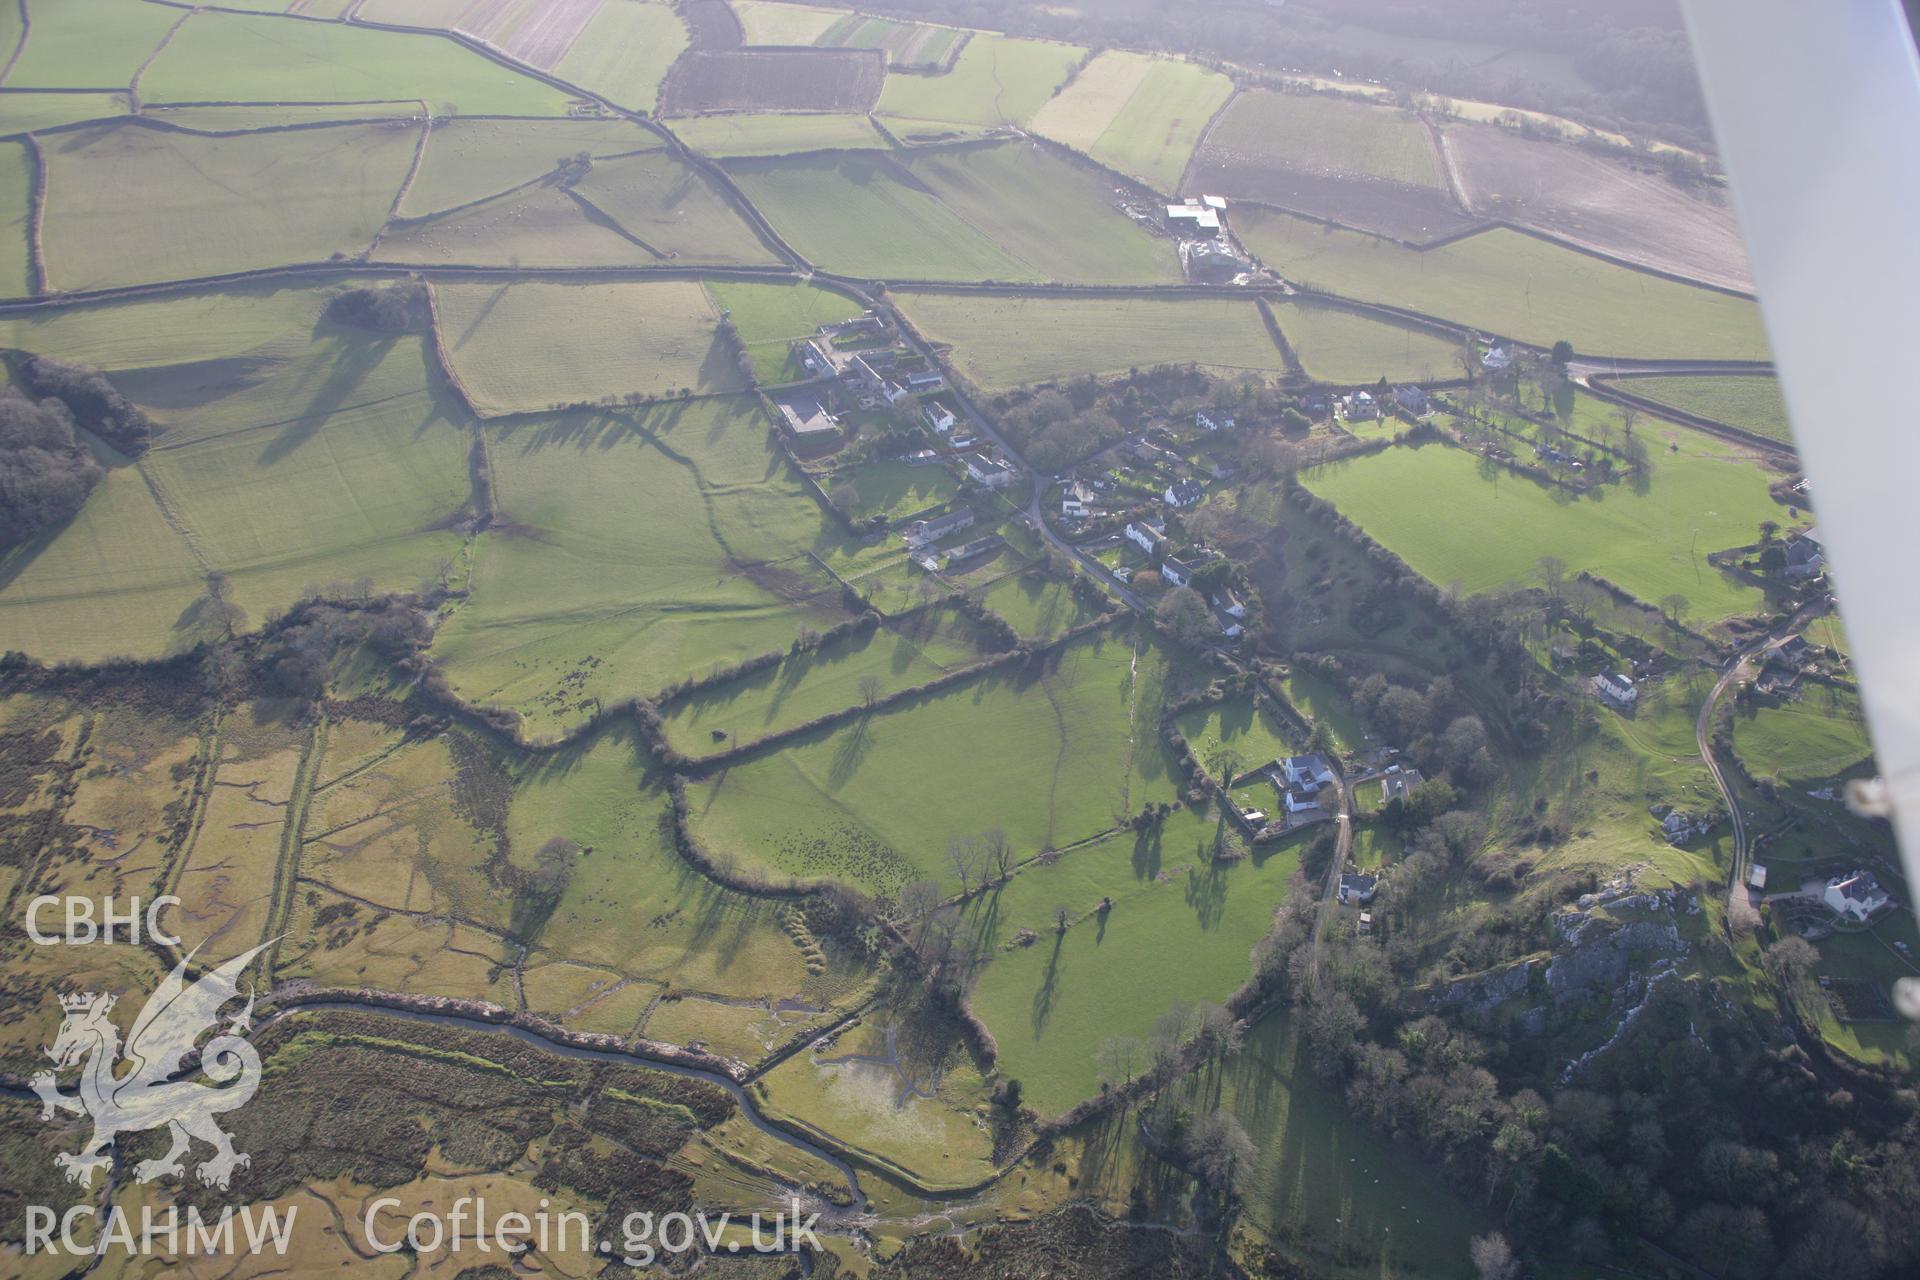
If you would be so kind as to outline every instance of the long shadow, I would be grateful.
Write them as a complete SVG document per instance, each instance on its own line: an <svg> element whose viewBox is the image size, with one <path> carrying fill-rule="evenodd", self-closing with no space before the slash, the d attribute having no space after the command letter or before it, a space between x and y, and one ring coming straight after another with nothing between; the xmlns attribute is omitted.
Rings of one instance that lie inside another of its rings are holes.
<svg viewBox="0 0 1920 1280"><path fill-rule="evenodd" d="M340 339L335 341L336 359L300 414L287 422L280 434L263 448L255 466L269 468L308 441L342 408L371 371L382 362L398 340L396 336L364 339Z"/></svg>
<svg viewBox="0 0 1920 1280"><path fill-rule="evenodd" d="M1031 1017L1032 1029L1037 1037L1043 1032L1050 1018L1057 990L1061 953L1064 943L1065 932L1056 930L1054 944L1043 979L1033 998Z"/></svg>
<svg viewBox="0 0 1920 1280"><path fill-rule="evenodd" d="M870 715L862 715L843 733L839 735L828 775L828 792L837 792L850 781L872 748Z"/></svg>
<svg viewBox="0 0 1920 1280"><path fill-rule="evenodd" d="M1186 877L1185 895L1187 903L1194 912L1197 924L1202 931L1208 931L1217 926L1223 915L1227 897L1227 871L1218 865L1209 863L1204 869L1197 869Z"/></svg>
<svg viewBox="0 0 1920 1280"><path fill-rule="evenodd" d="M1157 825L1136 831L1132 861L1132 867L1137 879L1145 880L1157 877L1162 866L1163 833Z"/></svg>

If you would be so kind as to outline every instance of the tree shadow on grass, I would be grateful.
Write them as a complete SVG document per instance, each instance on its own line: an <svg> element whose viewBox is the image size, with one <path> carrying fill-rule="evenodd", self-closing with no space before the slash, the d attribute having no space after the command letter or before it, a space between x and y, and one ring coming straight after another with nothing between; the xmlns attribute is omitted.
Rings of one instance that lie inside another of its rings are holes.
<svg viewBox="0 0 1920 1280"><path fill-rule="evenodd" d="M1056 930L1053 948L1040 984L1033 998L1031 1012L1031 1026L1036 1037L1042 1034L1051 1017L1057 992L1061 954L1064 943L1065 932Z"/></svg>
<svg viewBox="0 0 1920 1280"><path fill-rule="evenodd" d="M353 393L384 360L399 339L395 335L375 338L343 337L333 339L334 360L302 412L282 424L282 431L263 448L256 464L259 468L269 468L310 440L333 415L346 406Z"/></svg>

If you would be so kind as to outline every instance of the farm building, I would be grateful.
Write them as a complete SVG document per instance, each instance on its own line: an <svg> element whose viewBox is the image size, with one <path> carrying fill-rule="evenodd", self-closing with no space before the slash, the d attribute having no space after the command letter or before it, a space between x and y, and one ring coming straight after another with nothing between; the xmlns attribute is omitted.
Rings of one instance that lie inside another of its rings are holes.
<svg viewBox="0 0 1920 1280"><path fill-rule="evenodd" d="M914 521L905 529L904 537L909 548L917 550L974 525L977 517L971 508L962 508L940 517Z"/></svg>
<svg viewBox="0 0 1920 1280"><path fill-rule="evenodd" d="M781 426L795 442L811 446L823 445L839 440L839 421L819 398L811 397L796 397L778 402L781 415Z"/></svg>
<svg viewBox="0 0 1920 1280"><path fill-rule="evenodd" d="M1892 902L1871 872L1857 870L1827 881L1821 900L1838 915L1862 923Z"/></svg>
<svg viewBox="0 0 1920 1280"><path fill-rule="evenodd" d="M1594 676L1590 682L1590 688L1598 696L1619 708L1631 707L1637 703L1638 691L1632 679L1623 673L1608 672Z"/></svg>
<svg viewBox="0 0 1920 1280"><path fill-rule="evenodd" d="M1222 228L1220 211L1195 201L1166 206L1166 215L1172 225L1208 235L1218 235Z"/></svg>

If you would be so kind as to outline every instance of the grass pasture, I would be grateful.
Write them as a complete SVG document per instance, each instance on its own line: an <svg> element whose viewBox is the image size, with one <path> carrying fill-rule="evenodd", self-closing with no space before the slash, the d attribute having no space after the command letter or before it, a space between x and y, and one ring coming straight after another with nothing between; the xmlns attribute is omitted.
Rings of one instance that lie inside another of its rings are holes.
<svg viewBox="0 0 1920 1280"><path fill-rule="evenodd" d="M1172 247L1147 235L1111 207L1107 184L1097 175L1022 141L895 154L838 153L784 160L734 160L727 169L793 247L818 267L870 278L1135 283L1177 283L1180 266Z"/></svg>
<svg viewBox="0 0 1920 1280"><path fill-rule="evenodd" d="M854 318L864 310L854 299L808 281L755 282L714 279L707 286L718 310L728 313L741 342L753 357L757 380L766 385L797 379L803 373L791 359L791 342L814 335L821 326Z"/></svg>
<svg viewBox="0 0 1920 1280"><path fill-rule="evenodd" d="M577 195L667 262L727 265L778 265L778 258L709 178L682 160L665 152L651 152L600 161L574 189Z"/></svg>
<svg viewBox="0 0 1920 1280"><path fill-rule="evenodd" d="M586 403L633 394L654 397L730 391L740 387L739 375L716 337L717 316L703 287L695 281L627 282L568 284L531 281L509 284L473 283L434 285L441 345L469 401L482 417L547 410L560 403Z"/></svg>
<svg viewBox="0 0 1920 1280"><path fill-rule="evenodd" d="M1208 145L1224 148L1262 162L1291 164L1311 170L1336 170L1403 184L1440 188L1446 183L1435 148L1424 126L1412 114L1325 95L1252 90L1237 97L1209 135Z"/></svg>
<svg viewBox="0 0 1920 1280"><path fill-rule="evenodd" d="M1288 279L1355 299L1396 305L1543 346L1565 338L1581 353L1598 356L1765 360L1769 354L1756 305L1744 299L1682 284L1502 229L1483 232L1432 250L1418 251L1363 233L1329 228L1278 212L1243 207L1235 211L1235 227L1249 249Z"/></svg>
<svg viewBox="0 0 1920 1280"><path fill-rule="evenodd" d="M611 156L662 148L660 136L624 118L541 120L446 120L433 123L420 162L398 211L400 217L420 217L496 195L555 173L582 152L599 161Z"/></svg>
<svg viewBox="0 0 1920 1280"><path fill-rule="evenodd" d="M979 661L983 655L973 638L973 626L959 615L928 611L887 623L869 634L846 637L817 649L790 656L779 665L676 701L664 713L665 732L674 749L696 757L759 739L832 712L862 703L861 685L869 676L879 681L881 697L922 684Z"/></svg>
<svg viewBox="0 0 1920 1280"><path fill-rule="evenodd" d="M142 63L151 55L171 28L182 19L183 11L133 0L94 0L88 4L42 3L31 6L31 31L5 79L5 87L13 89L127 89ZM18 18L13 23L17 35Z"/></svg>
<svg viewBox="0 0 1920 1280"><path fill-rule="evenodd" d="M1022 638L1037 642L1051 641L1072 628L1097 616L1097 611L1087 606L1074 595L1068 584L1036 572L1019 571L1006 574L978 591L977 598L989 609L1006 621Z"/></svg>
<svg viewBox="0 0 1920 1280"><path fill-rule="evenodd" d="M126 115L129 108L127 94L114 92L37 93L0 91L0 134L23 133L77 122Z"/></svg>
<svg viewBox="0 0 1920 1280"><path fill-rule="evenodd" d="M1620 380L1612 385L1619 389L1718 422L1752 432L1791 447L1794 442L1786 408L1777 381L1771 377L1709 377L1661 376Z"/></svg>
<svg viewBox="0 0 1920 1280"><path fill-rule="evenodd" d="M1873 755L1863 712L1856 694L1847 690L1808 683L1796 701L1748 709L1736 708L1734 715L1734 748L1751 773L1760 778L1774 777L1793 785L1818 784L1847 773Z"/></svg>
<svg viewBox="0 0 1920 1280"><path fill-rule="evenodd" d="M48 170L42 241L49 287L64 289L96 288L231 272L363 254L375 238L411 164L419 127L397 123L307 129L280 133L214 137L128 124L110 124L54 135L41 142ZM139 201L123 198L129 189L141 192Z"/></svg>
<svg viewBox="0 0 1920 1280"><path fill-rule="evenodd" d="M1188 164L1207 124L1233 94L1233 84L1224 76L1185 61L1153 58L1123 51L1106 51L1094 59L1066 89L1047 103L1033 119L1034 131L1075 148L1163 193L1178 193Z"/></svg>
<svg viewBox="0 0 1920 1280"><path fill-rule="evenodd" d="M1251 975L1251 948L1266 934L1298 868L1299 842L1266 849L1237 863L1215 863L1212 851L1223 825L1216 815L1181 809L1158 832L1124 833L1063 853L1055 863L1028 865L1004 892L985 894L969 919L1006 937L1023 927L1039 935L1032 944L1001 950L981 972L972 1005L998 1040L1000 1071L1022 1080L1029 1103L1044 1115L1055 1115L1098 1091L1100 1046L1110 1037L1146 1036L1156 1020L1180 1002L1223 1001ZM1067 906L1072 922L1063 934L1052 923L1055 905ZM1170 962L1168 940L1178 938L1178 961ZM1103 897L1114 904L1105 914L1094 909Z"/></svg>
<svg viewBox="0 0 1920 1280"><path fill-rule="evenodd" d="M810 46L831 28L848 16L846 11L770 0L735 0L732 6L742 25L745 44L749 46Z"/></svg>
<svg viewBox="0 0 1920 1280"><path fill-rule="evenodd" d="M32 227L31 193L33 164L24 143L3 141L0 145L0 289L9 295L24 296L32 292L34 287L30 242Z"/></svg>
<svg viewBox="0 0 1920 1280"><path fill-rule="evenodd" d="M864 463L856 467L836 472L828 482L831 488L849 484L857 495L849 510L857 518L883 516L890 520L898 520L947 502L957 494L958 484L946 467L935 465L915 467L895 458Z"/></svg>
<svg viewBox="0 0 1920 1280"><path fill-rule="evenodd" d="M875 111L882 117L938 126L973 126L1024 125L1057 92L1085 51L1070 45L978 33L968 41L950 70L936 76L889 74Z"/></svg>
<svg viewBox="0 0 1920 1280"><path fill-rule="evenodd" d="M566 114L569 100L563 92L502 66L449 39L434 35L385 31L345 24L201 11L183 25L143 74L139 87L143 102L376 102L423 98L435 115L481 115L557 116ZM166 6L135 5L130 7L172 13Z"/></svg>
<svg viewBox="0 0 1920 1280"><path fill-rule="evenodd" d="M687 29L672 5L654 0L607 0L551 70L555 76L630 109L651 112L657 107L659 90L671 66L689 44Z"/></svg>
<svg viewBox="0 0 1920 1280"><path fill-rule="evenodd" d="M713 157L728 157L781 155L823 150L887 149L888 144L865 115L816 113L731 113L675 119L671 128L690 149Z"/></svg>
<svg viewBox="0 0 1920 1280"><path fill-rule="evenodd" d="M959 888L944 861L948 841L1000 824L1023 856L1067 845L1112 828L1120 816L1173 794L1164 750L1150 731L1170 675L1165 654L1126 632L1107 632L1076 642L1021 669L1001 669L791 744L695 784L689 794L695 831L710 847L783 876L840 878L885 894L922 877Z"/></svg>
<svg viewBox="0 0 1920 1280"><path fill-rule="evenodd" d="M1193 362L1221 372L1283 373L1285 362L1254 303L1222 299L1026 298L898 291L894 298L914 325L929 339L949 345L956 368L982 390L993 391L1045 380L1120 373L1157 364Z"/></svg>
<svg viewBox="0 0 1920 1280"><path fill-rule="evenodd" d="M636 267L658 265L660 256L617 228L606 215L594 213L565 189L542 184L464 207L435 218L394 226L382 237L373 256L378 261L406 264L547 268L556 267Z"/></svg>
<svg viewBox="0 0 1920 1280"><path fill-rule="evenodd" d="M442 626L433 648L463 696L520 711L529 737L543 738L580 725L602 704L656 692L674 679L707 674L714 666L789 645L801 624L823 629L843 619L838 588L804 552L836 542L822 511L770 447L770 427L756 402L741 396L617 413L575 413L496 424L488 429L499 521L475 542L471 598Z"/></svg>
<svg viewBox="0 0 1920 1280"><path fill-rule="evenodd" d="M1271 301L1281 328L1310 378L1341 384L1375 383L1380 379L1429 381L1457 376L1461 347L1451 340L1423 330L1391 324L1366 315L1297 298Z"/></svg>
<svg viewBox="0 0 1920 1280"><path fill-rule="evenodd" d="M1750 541L1759 522L1784 515L1766 493L1767 473L1708 438L1689 432L1679 435L1680 453L1660 455L1644 492L1616 484L1584 498L1493 467L1464 450L1442 446L1402 448L1321 468L1303 477L1308 486L1434 583L1476 592L1531 580L1541 555L1559 556L1570 569L1595 572L1647 603L1675 593L1688 597L1690 622L1697 627L1756 610L1763 601L1759 590L1724 576L1705 562L1707 551ZM1447 520L1432 519L1434 510L1448 511Z"/></svg>

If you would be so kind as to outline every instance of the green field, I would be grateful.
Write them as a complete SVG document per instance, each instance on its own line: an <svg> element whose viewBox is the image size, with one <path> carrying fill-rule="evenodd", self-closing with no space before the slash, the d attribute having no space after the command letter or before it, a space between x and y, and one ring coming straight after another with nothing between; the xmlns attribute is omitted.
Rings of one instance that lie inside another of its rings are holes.
<svg viewBox="0 0 1920 1280"><path fill-rule="evenodd" d="M379 102L420 98L438 115L481 114L544 116L566 115L568 99L562 92L498 64L441 36L383 31L341 24L201 11L185 23L141 77L142 102ZM178 15L166 6L133 5L171 17Z"/></svg>
<svg viewBox="0 0 1920 1280"><path fill-rule="evenodd" d="M481 417L544 411L559 404L592 403L611 396L671 397L687 390L705 394L739 389L741 377L716 335L717 316L703 287L696 281L580 284L525 282L514 284L443 284L435 286L441 345L464 392Z"/></svg>
<svg viewBox="0 0 1920 1280"><path fill-rule="evenodd" d="M1425 127L1413 116L1391 109L1320 95L1251 90L1235 98L1208 137L1208 143L1250 156L1315 170L1345 171L1421 186L1444 187L1445 181L1438 157Z"/></svg>
<svg viewBox="0 0 1920 1280"><path fill-rule="evenodd" d="M596 162L591 172L573 190L632 237L672 262L724 265L778 265L780 261L711 179L682 160L659 151Z"/></svg>
<svg viewBox="0 0 1920 1280"><path fill-rule="evenodd" d="M1584 354L1599 356L1764 360L1769 353L1756 306L1750 301L1663 279L1503 229L1480 233L1432 250L1417 251L1362 233L1329 228L1281 213L1241 205L1235 214L1234 226L1249 249L1290 280L1347 297L1396 305L1543 346L1565 338Z"/></svg>
<svg viewBox="0 0 1920 1280"><path fill-rule="evenodd" d="M575 196L557 186L538 185L482 202L431 219L397 226L383 236L373 256L378 261L408 264L514 267L640 267L658 265L662 257L615 227L605 215L591 213Z"/></svg>
<svg viewBox="0 0 1920 1280"><path fill-rule="evenodd" d="M211 293L129 306L93 308L10 322L8 343L109 368L127 395L154 415L162 434L138 465L118 460L71 526L11 555L0 595L0 645L48 658L154 657L209 637L194 605L209 569L230 575L229 597L244 609L249 628L320 586L367 580L377 590L410 590L459 552L459 535L446 526L469 499L466 420L435 372L421 337L378 336L333 325L319 318L326 294L310 288Z"/></svg>
<svg viewBox="0 0 1920 1280"><path fill-rule="evenodd" d="M1771 377L1683 377L1634 378L1615 384L1619 389L1789 445L1795 443L1777 381Z"/></svg>
<svg viewBox="0 0 1920 1280"><path fill-rule="evenodd" d="M1751 711L1736 709L1734 720L1734 748L1751 773L1760 778L1775 777L1793 784L1818 783L1846 773L1873 755L1864 716L1856 693L1807 682L1797 700L1778 705L1763 705Z"/></svg>
<svg viewBox="0 0 1920 1280"><path fill-rule="evenodd" d="M830 28L847 17L846 11L766 0L736 0L733 6L742 24L747 45L810 46Z"/></svg>
<svg viewBox="0 0 1920 1280"><path fill-rule="evenodd" d="M955 368L983 390L998 390L1043 380L1118 373L1165 363L1196 363L1221 372L1284 372L1284 359L1253 303L1211 299L1158 300L1133 298L1026 298L900 291L894 298L912 323L931 340L950 345Z"/></svg>
<svg viewBox="0 0 1920 1280"><path fill-rule="evenodd" d="M973 1007L997 1038L1001 1073L1021 1079L1030 1104L1044 1115L1055 1115L1098 1091L1100 1046L1110 1037L1146 1037L1155 1021L1177 1003L1222 1002L1251 975L1251 949L1271 928L1273 915L1298 867L1298 843L1268 849L1243 862L1216 864L1211 854L1224 820L1182 809L1158 833L1123 834L1062 854L1057 863L1027 867L1005 891L985 895L970 917L1002 938L1023 927L1039 935L1035 943L1001 952L985 967L973 993ZM1066 905L1075 921L1063 934L1051 918L1056 905ZM1113 900L1110 912L1094 910L1103 897Z"/></svg>
<svg viewBox="0 0 1920 1280"><path fill-rule="evenodd" d="M1463 348L1458 343L1423 330L1395 325L1364 315L1295 298L1271 302L1281 328L1310 378L1341 384L1374 383L1383 376L1392 381L1428 381L1458 377Z"/></svg>
<svg viewBox="0 0 1920 1280"><path fill-rule="evenodd" d="M785 877L838 877L888 894L922 877L958 887L944 861L947 842L1000 824L1023 856L1098 834L1150 801L1171 798L1172 786L1163 749L1149 732L1169 674L1163 654L1123 633L1109 633L1076 642L1027 671L997 670L962 685L899 704L834 731L809 737L700 783L690 791L696 833L712 848Z"/></svg>
<svg viewBox="0 0 1920 1280"><path fill-rule="evenodd" d="M128 110L127 96L121 93L40 93L0 91L0 135L48 128L75 122L124 115Z"/></svg>
<svg viewBox="0 0 1920 1280"><path fill-rule="evenodd" d="M1023 572L1005 574L977 594L979 601L1006 621L1023 638L1036 641L1050 640L1097 616L1098 610L1088 606L1075 596L1068 585L1038 572Z"/></svg>
<svg viewBox="0 0 1920 1280"><path fill-rule="evenodd" d="M1248 699L1240 699L1215 706L1194 708L1184 713L1177 723L1195 756L1210 770L1214 767L1207 762L1222 748L1239 758L1233 767L1236 774L1251 771L1293 752L1298 744L1283 724L1267 711Z"/></svg>
<svg viewBox="0 0 1920 1280"><path fill-rule="evenodd" d="M904 157L860 152L781 160L733 160L726 166L748 195L796 250L818 267L869 278L941 280L1068 281L1091 283L1173 283L1180 279L1179 261L1171 246L1148 236L1110 206L1110 195L1099 175L1070 164L1027 142L914 152Z"/></svg>
<svg viewBox="0 0 1920 1280"><path fill-rule="evenodd" d="M958 491L958 483L947 469L941 465L912 466L904 461L890 459L870 462L836 472L824 482L836 493L842 486L849 486L857 496L848 509L857 518L883 516L891 522L933 508L952 499Z"/></svg>
<svg viewBox="0 0 1920 1280"><path fill-rule="evenodd" d="M42 241L49 288L94 288L218 274L363 254L379 231L412 161L418 125L362 125L219 137L127 124L106 125L49 136L41 142L48 170ZM128 190L139 190L140 200L125 199Z"/></svg>
<svg viewBox="0 0 1920 1280"><path fill-rule="evenodd" d="M1319 469L1302 477L1308 486L1434 583L1478 592L1534 580L1540 556L1557 555L1570 569L1594 572L1653 605L1672 593L1688 597L1690 623L1699 627L1760 608L1761 591L1722 575L1705 562L1708 551L1750 542L1761 520L1784 520L1785 511L1766 494L1768 474L1704 435L1678 433L1679 454L1660 453L1644 493L1627 484L1609 485L1585 498L1494 467L1463 450L1441 446L1401 448Z"/></svg>
<svg viewBox="0 0 1920 1280"><path fill-rule="evenodd" d="M421 160L398 211L402 217L419 217L489 197L548 176L583 151L597 162L606 157L662 147L662 139L651 131L623 119L491 120L452 120L436 122L430 130Z"/></svg>
<svg viewBox="0 0 1920 1280"><path fill-rule="evenodd" d="M672 129L691 150L718 157L785 155L818 150L886 149L888 144L865 115L810 113L747 113L691 117L672 120Z"/></svg>
<svg viewBox="0 0 1920 1280"><path fill-rule="evenodd" d="M31 190L33 161L25 143L15 142L0 143L0 293L23 297L34 290L30 243L32 234Z"/></svg>
<svg viewBox="0 0 1920 1280"><path fill-rule="evenodd" d="M580 724L604 703L654 694L673 679L707 674L715 665L787 647L803 624L823 629L843 619L837 586L805 553L835 543L826 516L771 449L769 424L756 402L743 396L619 413L578 413L495 424L488 431L499 518L475 543L471 597L440 630L434 648L462 695L522 712L530 738L550 737Z"/></svg>
<svg viewBox="0 0 1920 1280"><path fill-rule="evenodd" d="M127 89L137 70L186 11L132 0L92 0L85 4L39 2L31 6L31 32L4 82L8 89Z"/></svg>
<svg viewBox="0 0 1920 1280"><path fill-rule="evenodd" d="M1189 63L1111 50L1100 55L1034 117L1033 130L1082 151L1121 172L1144 181L1160 192L1177 193L1187 166L1207 124L1233 94L1233 84L1224 76Z"/></svg>
<svg viewBox="0 0 1920 1280"><path fill-rule="evenodd" d="M955 28L897 21L860 15L847 15L837 20L817 37L814 43L823 48L879 49L886 53L889 66L938 67L944 62L964 33Z"/></svg>
<svg viewBox="0 0 1920 1280"><path fill-rule="evenodd" d="M969 41L950 70L940 75L889 74L875 111L879 116L935 125L988 126L1025 124L1059 88L1085 52L1075 46L978 33Z"/></svg>
<svg viewBox="0 0 1920 1280"><path fill-rule="evenodd" d="M157 106L142 105L141 117L201 132L221 133L320 123L339 123L394 119L419 120L422 103L415 101L292 104L284 103L254 103Z"/></svg>
<svg viewBox="0 0 1920 1280"><path fill-rule="evenodd" d="M958 615L929 611L895 621L869 634L850 636L788 658L779 665L674 702L664 713L668 742L682 754L698 757L759 739L864 701L862 682L870 677L878 681L880 697L918 686L980 661L983 654L972 638L973 626Z"/></svg>
<svg viewBox="0 0 1920 1280"><path fill-rule="evenodd" d="M659 90L669 69L689 44L686 28L671 5L655 0L610 0L602 5L552 71L555 76L632 110L654 111Z"/></svg>
<svg viewBox="0 0 1920 1280"><path fill-rule="evenodd" d="M1347 1280L1455 1280L1471 1274L1467 1242L1486 1222L1462 1186L1351 1116L1339 1091L1316 1078L1295 1024L1281 1012L1260 1021L1218 1076L1196 1075L1178 1086L1178 1099L1198 1112L1216 1106L1230 1109L1253 1140L1258 1159L1242 1203L1249 1222L1312 1270Z"/></svg>
<svg viewBox="0 0 1920 1280"><path fill-rule="evenodd" d="M854 318L863 312L860 302L814 283L797 281L764 283L712 279L707 285L718 310L728 312L740 340L754 357L756 378L765 385L797 379L803 372L791 359L791 342L813 336L821 326Z"/></svg>

